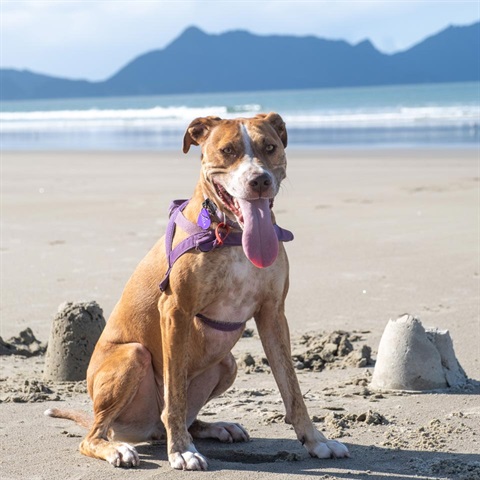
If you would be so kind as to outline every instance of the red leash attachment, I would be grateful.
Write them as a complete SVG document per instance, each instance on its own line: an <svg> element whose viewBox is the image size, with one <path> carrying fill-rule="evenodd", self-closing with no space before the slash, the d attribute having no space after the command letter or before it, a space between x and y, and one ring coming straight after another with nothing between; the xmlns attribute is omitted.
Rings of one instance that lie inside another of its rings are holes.
<svg viewBox="0 0 480 480"><path fill-rule="evenodd" d="M215 233L216 239L218 243L218 246L222 246L225 240L229 234L231 229L231 227L227 224L223 222L220 222L215 229ZM222 237L220 231L220 229L224 229L225 232L222 239Z"/></svg>

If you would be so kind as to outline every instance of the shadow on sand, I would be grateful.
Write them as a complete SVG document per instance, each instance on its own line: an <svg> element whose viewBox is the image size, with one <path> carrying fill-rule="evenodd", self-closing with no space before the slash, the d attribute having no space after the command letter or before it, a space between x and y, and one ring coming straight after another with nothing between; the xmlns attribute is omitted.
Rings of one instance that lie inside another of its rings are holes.
<svg viewBox="0 0 480 480"><path fill-rule="evenodd" d="M195 442L197 449L209 459L209 471L226 471L226 470L279 473L291 475L313 476L328 475L343 479L367 478L373 480L377 479L396 478L404 480L418 479L418 477L458 479L467 480L480 478L479 455L469 454L408 450L397 450L371 446L348 444L352 458L324 460L311 458L296 440L254 438L248 443L226 444L205 440ZM167 462L166 448L164 444L144 444L137 447L142 462L139 469L154 469L159 468L158 462Z"/></svg>

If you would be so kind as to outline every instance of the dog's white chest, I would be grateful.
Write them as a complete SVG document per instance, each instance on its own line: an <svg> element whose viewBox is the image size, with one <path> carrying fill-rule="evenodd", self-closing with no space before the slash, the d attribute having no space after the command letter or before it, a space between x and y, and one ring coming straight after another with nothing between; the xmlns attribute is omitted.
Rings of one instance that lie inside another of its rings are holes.
<svg viewBox="0 0 480 480"><path fill-rule="evenodd" d="M242 250L232 255L230 263L218 277L218 281L222 283L219 294L211 304L207 306L201 313L213 320L224 322L243 322L252 318L260 303L263 295L263 290L265 282L265 273L254 266L245 258Z"/></svg>

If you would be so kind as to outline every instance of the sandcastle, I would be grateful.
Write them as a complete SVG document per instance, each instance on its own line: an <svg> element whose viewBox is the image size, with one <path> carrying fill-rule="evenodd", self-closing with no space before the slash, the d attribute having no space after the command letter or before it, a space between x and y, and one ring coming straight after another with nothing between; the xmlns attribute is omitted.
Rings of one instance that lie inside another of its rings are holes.
<svg viewBox="0 0 480 480"><path fill-rule="evenodd" d="M455 355L451 338L448 330L440 330L436 328L424 328L419 320L411 315L405 314L395 320L390 320L387 325L380 341L376 363L371 384L372 388L380 390L398 390L425 391L464 386L468 380Z"/></svg>
<svg viewBox="0 0 480 480"><path fill-rule="evenodd" d="M102 309L95 301L80 303L66 302L60 305L53 322L47 349L44 372L44 380L51 381L78 381L85 380L88 365L95 346L105 326L105 322Z"/></svg>

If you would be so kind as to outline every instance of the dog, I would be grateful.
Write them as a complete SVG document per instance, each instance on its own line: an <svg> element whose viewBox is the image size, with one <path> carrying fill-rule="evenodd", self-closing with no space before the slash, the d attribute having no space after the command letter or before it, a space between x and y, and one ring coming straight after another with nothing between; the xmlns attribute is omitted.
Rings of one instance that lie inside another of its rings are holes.
<svg viewBox="0 0 480 480"><path fill-rule="evenodd" d="M267 357L286 409L285 422L293 425L297 437L313 458L349 457L348 449L340 442L329 440L313 426L305 405L292 362L289 333L284 307L289 284L287 256L282 242L292 240L292 234L276 225L272 207L282 181L286 176L287 130L280 114L259 114L252 118L222 119L210 116L193 120L186 130L182 149L186 154L192 145L201 145L201 176L190 200L173 203L166 235L159 240L134 271L110 317L93 353L87 373L88 392L93 401L94 421L85 414L66 410L49 409L46 415L73 420L90 429L80 446L81 453L107 461L117 467L135 467L139 465L139 456L133 444L167 438L168 461L174 469L207 470L207 459L194 447L193 438L210 438L225 442L244 442L250 440L247 431L238 423L220 422L207 423L197 418L201 408L210 400L226 391L235 380L237 367L231 351L242 335L247 320L254 318Z"/></svg>

